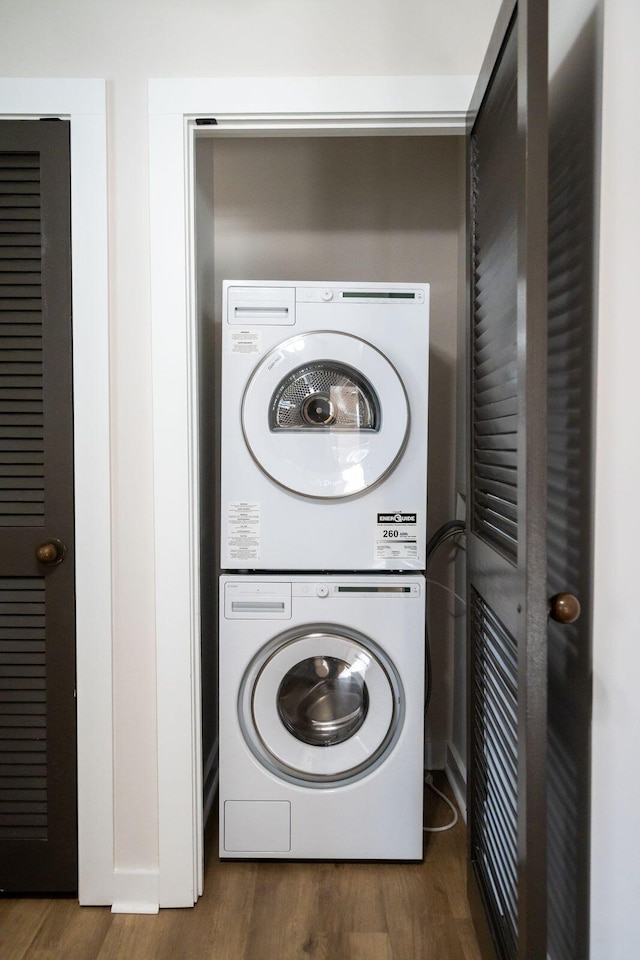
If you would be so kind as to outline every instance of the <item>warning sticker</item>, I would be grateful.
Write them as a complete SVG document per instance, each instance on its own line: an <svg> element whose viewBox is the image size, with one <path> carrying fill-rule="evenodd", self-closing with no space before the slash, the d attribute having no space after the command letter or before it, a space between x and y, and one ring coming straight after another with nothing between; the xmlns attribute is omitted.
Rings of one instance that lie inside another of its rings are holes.
<svg viewBox="0 0 640 960"><path fill-rule="evenodd" d="M261 518L260 503L254 502L241 501L229 503L228 512L228 522L227 545L228 555L231 560L244 561L260 560L261 538Z"/></svg>
<svg viewBox="0 0 640 960"><path fill-rule="evenodd" d="M393 560L400 559L407 560L416 559L418 555L417 528L417 514L408 512L377 513L377 521L375 547L375 560Z"/></svg>
<svg viewBox="0 0 640 960"><path fill-rule="evenodd" d="M261 353L261 331L255 330L233 330L231 334L230 352L237 354L257 354Z"/></svg>

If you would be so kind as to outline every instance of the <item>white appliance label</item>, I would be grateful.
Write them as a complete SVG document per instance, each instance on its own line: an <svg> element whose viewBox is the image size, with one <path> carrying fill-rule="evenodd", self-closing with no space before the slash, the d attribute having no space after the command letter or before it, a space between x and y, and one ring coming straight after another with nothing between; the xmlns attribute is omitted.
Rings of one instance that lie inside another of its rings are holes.
<svg viewBox="0 0 640 960"><path fill-rule="evenodd" d="M401 512L377 513L377 522L375 548L375 560L391 560L400 559L407 560L416 559L418 555L417 528L417 514Z"/></svg>
<svg viewBox="0 0 640 960"><path fill-rule="evenodd" d="M260 503L242 501L240 502L230 502L228 509L228 523L227 546L229 558L240 561L259 560L261 544L261 518Z"/></svg>
<svg viewBox="0 0 640 960"><path fill-rule="evenodd" d="M231 332L231 342L230 349L231 353L240 354L261 354L261 331L247 330L235 330Z"/></svg>

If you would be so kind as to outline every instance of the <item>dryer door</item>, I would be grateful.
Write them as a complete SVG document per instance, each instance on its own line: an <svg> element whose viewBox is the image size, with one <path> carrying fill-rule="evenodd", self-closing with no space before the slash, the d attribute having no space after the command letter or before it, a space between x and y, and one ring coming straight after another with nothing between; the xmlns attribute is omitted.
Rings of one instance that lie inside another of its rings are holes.
<svg viewBox="0 0 640 960"><path fill-rule="evenodd" d="M342 632L337 627L309 626L280 636L260 651L245 674L239 700L240 723L247 743L260 762L285 779L307 785L330 786L356 780L368 773L386 757L399 736L404 714L404 700L400 679L393 665L383 652L364 635Z"/></svg>
<svg viewBox="0 0 640 960"><path fill-rule="evenodd" d="M242 405L242 426L246 442L255 461L270 478L288 490L313 498L339 498L351 496L374 486L392 471L404 449L409 429L409 409L405 390L396 369L380 351L362 339L347 334L320 331L291 338L264 357L247 384Z"/></svg>

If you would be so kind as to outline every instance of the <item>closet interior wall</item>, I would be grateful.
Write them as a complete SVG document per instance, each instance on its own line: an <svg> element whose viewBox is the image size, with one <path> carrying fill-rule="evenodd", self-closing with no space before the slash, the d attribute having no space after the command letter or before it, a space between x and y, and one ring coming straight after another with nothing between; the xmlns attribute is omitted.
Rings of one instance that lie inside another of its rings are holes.
<svg viewBox="0 0 640 960"><path fill-rule="evenodd" d="M206 799L211 800L216 764L217 738L216 668L218 540L218 450L220 426L217 387L219 383L222 279L430 282L431 288L428 511L430 532L455 515L457 478L464 475L458 442L464 409L457 387L461 263L464 249L464 154L462 137L405 137L225 137L204 135L197 137L195 155L196 284L199 325L199 404L201 517L203 745ZM462 632L454 628L462 610L450 594L433 585L429 592L429 623L433 661L433 690L427 725L425 761L429 767L444 767L454 731L461 741L453 745L464 762L465 740L464 661ZM452 589L454 585L452 555L444 550L428 573Z"/></svg>

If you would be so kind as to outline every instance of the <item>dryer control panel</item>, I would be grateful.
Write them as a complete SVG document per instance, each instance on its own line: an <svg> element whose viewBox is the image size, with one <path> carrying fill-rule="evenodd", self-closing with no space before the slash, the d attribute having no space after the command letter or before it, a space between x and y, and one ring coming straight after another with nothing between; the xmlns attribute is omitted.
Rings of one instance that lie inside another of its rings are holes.
<svg viewBox="0 0 640 960"><path fill-rule="evenodd" d="M421 305L425 303L425 295L424 290L417 287L413 289L395 289L391 287L378 288L374 285L363 285L359 288L346 288L333 284L329 284L315 287L306 286L296 287L296 302L301 303L364 303L372 305L396 304L401 303L409 304L413 303Z"/></svg>
<svg viewBox="0 0 640 960"><path fill-rule="evenodd" d="M240 286L229 286L227 294L227 320L228 324L249 325L295 325L295 287L291 286L274 287Z"/></svg>

